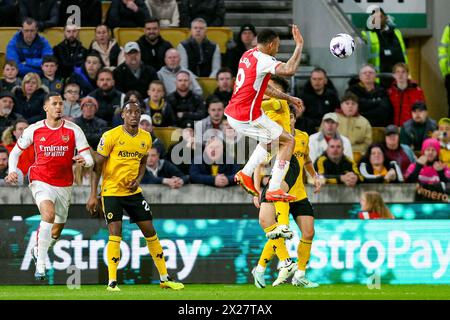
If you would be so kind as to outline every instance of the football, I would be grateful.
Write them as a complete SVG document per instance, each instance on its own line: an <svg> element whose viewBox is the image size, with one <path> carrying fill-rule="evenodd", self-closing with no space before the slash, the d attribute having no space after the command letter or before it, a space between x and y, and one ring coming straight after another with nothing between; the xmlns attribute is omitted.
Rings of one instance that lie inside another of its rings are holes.
<svg viewBox="0 0 450 320"><path fill-rule="evenodd" d="M353 38L349 35L344 33L341 33L334 36L330 42L330 52L336 57L343 59L350 57L353 53L355 48L355 43Z"/></svg>

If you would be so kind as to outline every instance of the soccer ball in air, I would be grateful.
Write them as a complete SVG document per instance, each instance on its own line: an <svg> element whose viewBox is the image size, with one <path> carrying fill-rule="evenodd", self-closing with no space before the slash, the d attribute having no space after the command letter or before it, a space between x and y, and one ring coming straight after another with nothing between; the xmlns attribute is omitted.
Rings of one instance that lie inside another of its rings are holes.
<svg viewBox="0 0 450 320"><path fill-rule="evenodd" d="M350 57L353 53L355 48L355 43L353 38L349 35L344 33L341 33L334 36L330 42L330 52L336 57L343 59Z"/></svg>

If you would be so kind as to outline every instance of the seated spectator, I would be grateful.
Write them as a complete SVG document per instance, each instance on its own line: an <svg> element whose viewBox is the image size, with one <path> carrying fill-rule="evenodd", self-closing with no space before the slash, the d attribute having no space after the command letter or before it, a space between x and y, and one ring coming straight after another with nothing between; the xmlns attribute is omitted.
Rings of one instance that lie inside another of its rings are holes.
<svg viewBox="0 0 450 320"><path fill-rule="evenodd" d="M141 55L139 45L135 42L129 42L124 46L125 58L125 62L118 66L114 71L114 77L117 89L123 92L127 92L131 90L137 90L142 96L146 98L149 84L154 80L158 79L157 75L154 69L150 66L143 64L141 60Z"/></svg>
<svg viewBox="0 0 450 320"><path fill-rule="evenodd" d="M437 126L436 121L428 117L427 107L425 103L421 102L415 102L412 107L412 119L406 121L401 129L400 136L400 142L409 146L415 151L420 151L424 140L432 136L432 133L437 130Z"/></svg>
<svg viewBox="0 0 450 320"><path fill-rule="evenodd" d="M310 136L316 133L317 133L316 127L311 119L307 118L303 116L305 109L306 108L295 108L295 114L296 118L295 129L297 129L305 132Z"/></svg>
<svg viewBox="0 0 450 320"><path fill-rule="evenodd" d="M179 142L171 146L168 151L166 155L166 159L175 164L180 171L185 175L189 175L190 165L194 163L194 156L197 150L199 154L202 150L199 150L199 144L195 143L194 131L192 123L188 123L187 127L182 130L182 135Z"/></svg>
<svg viewBox="0 0 450 320"><path fill-rule="evenodd" d="M63 93L64 85L63 81L60 77L56 75L58 68L58 60L53 56L45 56L42 60L42 67L41 65L42 73L41 79L43 87L44 86L47 88L49 92L54 92Z"/></svg>
<svg viewBox="0 0 450 320"><path fill-rule="evenodd" d="M388 207L385 204L379 192L375 191L366 191L361 195L360 202L361 206L361 210L358 214L358 219L395 219Z"/></svg>
<svg viewBox="0 0 450 320"><path fill-rule="evenodd" d="M2 0L4 1L0 1L0 27L9 27L18 26L19 24L19 7L17 1L18 0Z"/></svg>
<svg viewBox="0 0 450 320"><path fill-rule="evenodd" d="M344 155L343 142L341 137L333 137L328 142L326 151L314 161L314 166L318 174L324 177L325 184L345 184L346 186L353 187L359 182L364 181L358 170L356 163L350 158Z"/></svg>
<svg viewBox="0 0 450 320"><path fill-rule="evenodd" d="M189 27L192 21L197 18L201 18L206 21L207 24L211 26L223 26L225 19L225 12L226 12L224 0L211 0L207 1L199 0L181 0L180 7L181 27Z"/></svg>
<svg viewBox="0 0 450 320"><path fill-rule="evenodd" d="M115 39L112 38L111 30L106 24L101 24L96 27L95 32L95 38L91 44L89 50L92 51L96 51L100 56L102 60L104 66L113 70L125 60L123 51Z"/></svg>
<svg viewBox="0 0 450 320"><path fill-rule="evenodd" d="M197 77L189 70L180 66L180 56L179 52L175 49L170 49L166 51L164 60L165 64L157 73L158 77L164 84L166 91L167 95L175 92L176 88L176 74L180 71L185 71L190 74L191 84L190 90L192 90L196 95L202 96L203 92L202 88L196 79Z"/></svg>
<svg viewBox="0 0 450 320"><path fill-rule="evenodd" d="M97 89L88 95L95 98L98 104L98 109L96 113L96 116L104 120L109 124L107 125L111 127L114 114L119 110L122 103L124 101L125 95L121 92L115 88L115 81L113 76L113 72L108 69L104 68L98 71L97 78Z"/></svg>
<svg viewBox="0 0 450 320"><path fill-rule="evenodd" d="M160 32L159 21L153 18L152 19L146 20L144 26L144 34L137 41L141 51L141 58L143 63L152 66L156 70L160 70L164 66L164 62L165 54L167 50L173 47L171 43L165 40L161 37Z"/></svg>
<svg viewBox="0 0 450 320"><path fill-rule="evenodd" d="M206 116L205 108L203 98L195 94L189 89L190 85L190 76L189 72L183 71L179 71L176 76L176 91L170 94L166 97L167 103L171 109L175 117L175 124L177 127L184 128L188 122L200 120Z"/></svg>
<svg viewBox="0 0 450 320"><path fill-rule="evenodd" d="M25 129L29 126L28 122L24 118L19 118L14 122L12 126L7 128L3 133L1 137L2 142L4 146L10 153ZM17 165L21 172L27 175L29 171L30 165L34 164L35 158L34 146L30 146L22 152L22 153L19 157L18 165Z"/></svg>
<svg viewBox="0 0 450 320"><path fill-rule="evenodd" d="M20 114L31 124L36 122L45 118L45 112L43 107L44 103L45 96L48 92L46 88L41 86L42 84L39 75L36 73L28 73L23 79L21 87L16 87L11 91L14 95L16 100L16 104L15 111Z"/></svg>
<svg viewBox="0 0 450 320"><path fill-rule="evenodd" d="M81 67L83 64L87 54L88 50L83 47L82 43L78 40L79 34L79 27L75 25L66 25L64 28L64 40L57 45L53 48L54 54L58 62L58 73L61 77L65 78L70 77L75 67ZM85 14L82 12L82 16Z"/></svg>
<svg viewBox="0 0 450 320"><path fill-rule="evenodd" d="M146 166L146 170L143 178L140 184L163 184L168 186L172 189L178 189L189 182L189 176L184 174L173 164L169 161L160 158L160 152L157 148L153 146L150 150L148 156Z"/></svg>
<svg viewBox="0 0 450 320"><path fill-rule="evenodd" d="M351 93L347 93L341 100L341 108L337 110L336 115L337 113L339 124L339 132L348 138L351 143L353 152L357 152L364 153L372 142L372 128L368 120L359 114L358 109L358 97Z"/></svg>
<svg viewBox="0 0 450 320"><path fill-rule="evenodd" d="M76 118L81 116L81 108L79 102L80 92L80 88L78 84L74 83L67 83L64 89L64 108L63 117L68 120L72 121Z"/></svg>
<svg viewBox="0 0 450 320"><path fill-rule="evenodd" d="M205 100L209 101L212 97L217 97L221 101L222 101L224 106L227 106L231 98L233 91L233 77L232 72L229 68L225 67L218 70L216 77L217 83L217 87L212 95Z"/></svg>
<svg viewBox="0 0 450 320"><path fill-rule="evenodd" d="M433 201L448 202L448 195L442 184L446 184L450 179L450 168L445 164L439 160L440 144L438 140L433 138L429 138L424 141L422 147L422 155L418 158L416 163L411 164L408 169L406 175L406 181L412 183L419 183L415 199L417 201Z"/></svg>
<svg viewBox="0 0 450 320"><path fill-rule="evenodd" d="M385 142L383 146L385 158L388 162L394 161L400 166L403 177L406 173L406 171L410 164L416 162L414 153L409 146L404 144L400 144L399 128L394 125L388 125L385 130Z"/></svg>
<svg viewBox="0 0 450 320"><path fill-rule="evenodd" d="M393 123L398 126L402 126L407 121L411 119L411 108L414 103L420 101L425 101L423 90L418 85L415 81L409 79L409 66L403 63L397 63L393 69L393 75L395 80L388 90L388 94L393 108L393 112L394 116Z"/></svg>
<svg viewBox="0 0 450 320"><path fill-rule="evenodd" d="M143 26L145 20L150 19L150 15L147 7L143 0L112 0L110 8L107 14L106 23L111 29L118 27L139 28Z"/></svg>
<svg viewBox="0 0 450 320"><path fill-rule="evenodd" d="M3 147L0 147L0 186L4 186L7 185L5 181L5 179L8 174L8 165L9 153L7 149ZM17 170L18 176L18 181L17 185L23 185L24 181L23 172L22 174L21 170Z"/></svg>
<svg viewBox="0 0 450 320"><path fill-rule="evenodd" d="M323 117L326 113L333 112L339 108L339 99L338 94L332 83L328 79L326 71L322 68L316 67L311 73L310 78L301 91L298 97L302 99L305 106L303 117L312 120L315 127L319 127Z"/></svg>
<svg viewBox="0 0 450 320"><path fill-rule="evenodd" d="M12 111L15 106L15 99L12 93L6 91L4 92L0 92L0 141L1 143L1 138L3 131L9 127L18 119L22 118L22 115L19 114Z"/></svg>
<svg viewBox="0 0 450 320"><path fill-rule="evenodd" d="M20 86L21 84L21 80L18 76L18 72L19 72L16 62L13 60L7 60L3 68L3 79L0 79L0 92L3 91L10 91L10 93L15 86Z"/></svg>
<svg viewBox="0 0 450 320"><path fill-rule="evenodd" d="M225 65L230 68L230 69L235 77L237 74L239 62L242 56L246 51L251 49L256 46L256 39L257 33L255 27L251 24L245 24L241 26L240 31L238 35L235 40L231 41L227 46L227 50L225 54Z"/></svg>
<svg viewBox="0 0 450 320"><path fill-rule="evenodd" d="M341 135L338 131L339 121L337 115L334 113L326 113L323 118L321 126L319 132L316 133L310 136L309 142L310 156L312 162L314 163L316 159L320 156L327 150L328 146L328 142L333 138L340 137L343 143L343 151L346 157L353 160L353 153L351 144L350 140L346 137Z"/></svg>
<svg viewBox="0 0 450 320"><path fill-rule="evenodd" d="M233 160L228 158L224 152L224 146L222 140L215 138L211 138L206 144L204 150L202 159L196 159L190 168L190 174L191 182L201 184L222 188L236 184L234 180L234 176L239 170L239 165L233 164Z"/></svg>
<svg viewBox="0 0 450 320"><path fill-rule="evenodd" d="M210 41L206 36L207 30L207 23L201 18L195 18L191 24L191 36L186 40L181 42L177 47L177 49L180 54L181 60L180 65L184 68L186 68L193 72L197 77L209 77L214 78L221 66L221 55L219 46L215 43Z"/></svg>
<svg viewBox="0 0 450 320"><path fill-rule="evenodd" d="M150 83L148 94L149 98L144 101L145 107L144 113L150 115L152 122L153 126L158 127L166 127L174 125L174 116L171 108L167 106L165 99L165 91L164 84L159 80L155 80Z"/></svg>
<svg viewBox="0 0 450 320"><path fill-rule="evenodd" d="M450 166L450 118L441 118L438 124L439 125L438 130L435 135L435 139L436 137L440 142L441 148L439 156L440 161L444 162L449 168Z"/></svg>
<svg viewBox="0 0 450 320"><path fill-rule="evenodd" d="M22 77L31 72L41 74L42 57L49 55L53 55L53 51L47 39L42 36L38 35L38 29L36 19L28 18L23 21L21 30L17 32L9 42L6 49L6 60L12 60L16 62L19 70L19 76Z"/></svg>
<svg viewBox="0 0 450 320"><path fill-rule="evenodd" d="M102 5L101 0L61 0L59 7L59 13L58 26L65 26L68 24L76 25L76 21L70 21L70 19L74 13L69 10L68 13L68 8L72 5L77 5L80 9L81 15L79 23L80 23L79 27L94 27L102 23Z"/></svg>
<svg viewBox="0 0 450 320"><path fill-rule="evenodd" d="M20 16L22 21L28 18L32 18L37 21L37 26L40 32L44 31L46 29L57 26L59 17L59 6L57 0L19 0L20 10Z"/></svg>
<svg viewBox="0 0 450 320"><path fill-rule="evenodd" d="M217 98L212 98L208 103L207 109L208 115L207 117L195 123L195 137L201 137L202 142L206 142L212 137L217 137L221 139L223 138L223 126L222 121L224 117L224 106L222 102Z"/></svg>
<svg viewBox="0 0 450 320"><path fill-rule="evenodd" d="M372 65L366 64L360 69L359 76L359 83L350 86L348 90L358 96L359 102L359 113L369 121L372 127L385 127L392 123L392 115L393 113L389 98L385 89L376 83L376 73L375 69Z"/></svg>
<svg viewBox="0 0 450 320"><path fill-rule="evenodd" d="M96 81L99 70L103 68L103 64L101 59L98 53L94 51L87 53L86 59L84 63L81 67L75 67L72 76L65 82L73 82L78 84L80 88L80 97L85 97L91 92L97 89Z"/></svg>
<svg viewBox="0 0 450 320"><path fill-rule="evenodd" d="M146 0L146 4L149 10L150 16L154 18L159 20L161 27L179 27L180 19L178 5L176 0Z"/></svg>
<svg viewBox="0 0 450 320"><path fill-rule="evenodd" d="M154 134L153 129L152 121L149 115L145 114L142 114L140 120L139 124L139 128L150 133L152 140L152 146L158 149L160 156L164 158L166 150L162 141Z"/></svg>
<svg viewBox="0 0 450 320"><path fill-rule="evenodd" d="M402 182L404 181L402 173L400 167L397 162L393 161L388 161L385 157L381 145L376 144L371 144L368 149L366 153L362 159L359 166L359 170L364 179L364 183L379 183Z"/></svg>
<svg viewBox="0 0 450 320"><path fill-rule="evenodd" d="M82 115L74 120L74 123L78 125L82 129L91 148L95 150L97 147L101 137L104 132L108 130L108 125L106 121L96 116L96 112L98 111L98 104L95 98L88 96L81 100L80 106Z"/></svg>

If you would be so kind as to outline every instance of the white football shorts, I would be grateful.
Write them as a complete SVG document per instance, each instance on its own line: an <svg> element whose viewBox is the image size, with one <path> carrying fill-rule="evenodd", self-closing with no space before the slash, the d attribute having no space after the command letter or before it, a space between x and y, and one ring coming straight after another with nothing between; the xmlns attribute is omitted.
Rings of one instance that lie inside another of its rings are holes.
<svg viewBox="0 0 450 320"><path fill-rule="evenodd" d="M282 127L274 121L269 118L264 112L258 119L248 122L242 122L235 119L227 115L228 122L231 127L236 130L237 133L247 136L265 144L267 144L279 138L283 131Z"/></svg>

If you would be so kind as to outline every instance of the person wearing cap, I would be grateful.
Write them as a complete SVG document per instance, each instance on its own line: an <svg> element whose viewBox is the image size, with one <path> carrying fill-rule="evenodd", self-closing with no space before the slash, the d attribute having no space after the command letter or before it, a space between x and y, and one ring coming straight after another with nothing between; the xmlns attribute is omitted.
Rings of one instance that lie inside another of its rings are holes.
<svg viewBox="0 0 450 320"><path fill-rule="evenodd" d="M311 160L313 163L326 151L328 147L328 143L331 139L336 137L340 137L343 143L343 151L346 157L353 160L353 152L351 143L349 139L338 132L339 121L338 117L336 113L328 113L323 116L320 131L310 136L309 143L309 147L310 151L309 153Z"/></svg>
<svg viewBox="0 0 450 320"><path fill-rule="evenodd" d="M180 15L180 27L184 27L188 28L193 20L198 17L204 19L209 26L222 26L224 25L226 9L224 0L181 0L179 7Z"/></svg>
<svg viewBox="0 0 450 320"><path fill-rule="evenodd" d="M227 44L227 50L225 56L225 65L231 69L235 77L237 74L239 62L244 52L256 46L256 38L257 34L256 29L252 24L245 24L241 26L239 34L232 40Z"/></svg>
<svg viewBox="0 0 450 320"><path fill-rule="evenodd" d="M86 96L91 92L97 89L96 79L97 80L98 71L103 68L103 61L100 56L98 52L94 51L90 51L86 56L84 63L81 67L75 67L71 76L66 81L66 83L77 83L80 88L80 97L82 98Z"/></svg>
<svg viewBox="0 0 450 320"><path fill-rule="evenodd" d="M13 112L15 104L15 99L13 95L9 92L5 91L6 92L0 92L0 142L2 141L1 137L3 132L6 128L10 126L18 119L23 118L20 114Z"/></svg>
<svg viewBox="0 0 450 320"><path fill-rule="evenodd" d="M147 6L143 0L112 0L110 8L107 14L106 20L106 24L112 29L119 27L136 28L140 28L144 25L144 21L150 18L150 14Z"/></svg>
<svg viewBox="0 0 450 320"><path fill-rule="evenodd" d="M154 133L154 129L151 117L147 114L142 114L140 118L139 124L139 128L147 132L151 135L152 141L152 146L158 149L160 155L164 158L166 150L163 143Z"/></svg>
<svg viewBox="0 0 450 320"><path fill-rule="evenodd" d="M81 100L80 106L82 114L80 117L74 119L74 123L78 125L83 131L91 148L95 149L97 146L103 133L108 129L108 125L106 121L95 116L98 109L98 103L96 99L92 97L88 96Z"/></svg>
<svg viewBox="0 0 450 320"><path fill-rule="evenodd" d="M382 144L385 157L389 162L394 161L398 164L400 168L403 175L405 175L408 168L410 164L415 162L416 160L414 153L408 145L400 143L400 133L399 128L395 125L390 125L385 128L385 136L383 146Z"/></svg>
<svg viewBox="0 0 450 320"><path fill-rule="evenodd" d="M436 121L428 117L427 107L424 102L419 101L413 104L412 109L412 119L411 119L404 123L400 133L400 142L409 146L416 152L421 150L421 147L424 140L431 136L434 131L438 129Z"/></svg>
<svg viewBox="0 0 450 320"><path fill-rule="evenodd" d="M374 65L377 73L390 73L395 64L401 62L408 64L408 60L406 52L406 48L401 31L397 28L389 18L381 7L378 7L371 12L370 21L370 26L366 30L362 32L363 39L367 43L369 55L367 62Z"/></svg>
<svg viewBox="0 0 450 320"><path fill-rule="evenodd" d="M114 70L114 77L116 86L118 90L125 93L131 90L137 90L145 99L147 96L147 91L150 83L154 80L158 80L158 77L154 68L149 65L144 64L141 59L141 51L139 45L135 42L127 42L124 48L125 61Z"/></svg>

